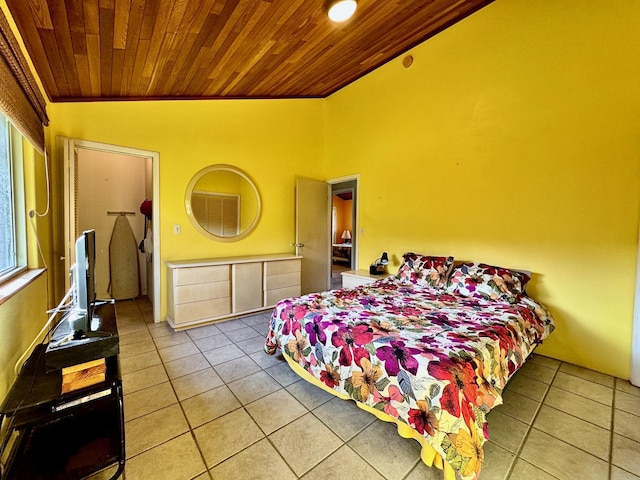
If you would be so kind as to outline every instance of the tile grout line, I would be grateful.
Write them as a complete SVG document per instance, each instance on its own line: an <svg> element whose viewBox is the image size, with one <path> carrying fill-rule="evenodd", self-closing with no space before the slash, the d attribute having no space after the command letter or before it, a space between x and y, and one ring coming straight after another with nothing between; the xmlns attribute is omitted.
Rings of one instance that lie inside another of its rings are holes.
<svg viewBox="0 0 640 480"><path fill-rule="evenodd" d="M224 384L226 388L228 388L231 393L236 399L241 406L240 408L242 408L253 422L255 423L258 428L262 433L264 437L274 450L277 453L284 463L290 470L296 478L299 478L295 472L292 467L287 461L269 437L272 434L285 427L283 426L275 430L271 434L267 434L247 409L245 404L241 401L229 386L225 380L220 377ZM219 465L239 454L243 451L258 443L261 439L255 442L239 451L222 461L215 465ZM275 382L279 384L279 390L286 390L286 388L281 384L267 372L265 368L261 365L254 361L260 368L260 369L272 378ZM234 341L228 337L230 341L231 340L233 345L235 345L235 341ZM217 418L221 418L232 412L228 412L228 413ZM207 469L209 476L211 476L210 469ZM253 403L259 399L249 402L249 404ZM218 365L221 365L228 362L224 362ZM212 364L212 367L215 372L215 368ZM234 360L229 360L229 362L232 361ZM274 393L276 392L271 392ZM206 462L205 465L206 467Z"/></svg>
<svg viewBox="0 0 640 480"><path fill-rule="evenodd" d="M202 450L195 434L195 429L207 424L219 418L222 418L232 412L229 412L228 412L197 427L192 426L184 409L183 404L174 388L172 379L170 377L169 380L176 396L178 404L189 427L189 432L193 440L203 462L205 468L205 472L210 479L212 478L211 472L206 460L205 454ZM194 344L199 354L203 356L209 366L220 378L224 386L229 390L231 394L241 406L244 410L244 407L233 391L229 388L226 382L219 374L204 353L200 348L192 337L186 333L192 343ZM233 343L235 344L221 329L220 333ZM217 463L216 465L220 464L227 460L235 455L235 454ZM161 358L161 359L164 368L166 362ZM258 442L254 442L253 444L249 445L249 447L253 445ZM236 409L231 411L233 412L239 409ZM245 408L245 412L248 413ZM216 466L214 465L212 468ZM197 475L200 476L201 474Z"/></svg>
<svg viewBox="0 0 640 480"><path fill-rule="evenodd" d="M559 386L554 386L558 389L592 401L599 404L610 408L611 414L608 431L609 431L609 440L608 463L609 478L611 478L613 469L613 438L616 433L614 432L615 412L616 409L615 404L616 399L617 385L620 380L618 377L611 376L613 380L613 388L599 382L587 379L569 372L563 371L562 373L566 374L575 378L608 388L612 389L612 402L610 406L597 400L590 399L578 393L566 389ZM564 411L555 407L547 405L547 407L560 412L564 414L604 429L602 426L580 417ZM568 444L594 457L603 460L589 451L571 444ZM567 443L562 439L550 434L547 434L563 442ZM634 441L629 436L617 434L627 439ZM561 365L566 364L566 362L562 362ZM549 389L553 386L549 384ZM560 372L560 366L557 371ZM546 398L548 391L544 396ZM625 412L633 415L633 413Z"/></svg>
<svg viewBox="0 0 640 480"><path fill-rule="evenodd" d="M136 306L137 313L142 320L144 324L145 328L151 337L148 326L140 309L137 301L134 300L135 308ZM125 468L123 469L122 476L123 480L126 480L127 476L126 467L126 461L128 460L127 455L126 447L127 443L126 438L124 443L125 447ZM115 301L114 306L116 309L116 326L117 324L118 313L117 310L117 301ZM126 405L124 402L124 387L123 390L123 416L125 407L126 409ZM155 349L157 354L157 347L154 341L153 344ZM126 431L126 422L125 420L124 425Z"/></svg>
<svg viewBox="0 0 640 480"><path fill-rule="evenodd" d="M289 468L298 480L303 477L313 470L321 463L332 455L341 448L346 445L346 442L341 439L334 431L319 418L307 406L300 402L294 397L294 399L304 407L308 412L286 424L279 427L268 435L263 431L265 434L265 436L274 449L282 459ZM311 414L315 418L322 423L322 425L329 429L342 443L341 445L320 460L308 470L304 472L301 476L296 473L293 468L282 454L278 449L273 443L269 436L285 428L294 422L308 414ZM283 385L261 366L265 372L269 375L280 385L280 389L285 391L291 395L286 386ZM299 381L305 381L301 378L293 383L297 383ZM319 407L321 405L317 405L314 409ZM261 430L263 428L259 427Z"/></svg>
<svg viewBox="0 0 640 480"><path fill-rule="evenodd" d="M555 388L592 401L601 405L608 406L610 405L591 398L574 391L564 388L560 385L553 385ZM606 388L612 388L594 381L588 380L582 377L565 372L560 372L558 369L557 373L562 373L570 376L579 380L585 381ZM540 381L533 377L525 374L524 376L529 379L534 380ZM556 379L556 374L553 375L552 381ZM550 388L552 384L548 384ZM613 377L615 382L616 377ZM546 368L552 370L548 367L544 367Z"/></svg>
<svg viewBox="0 0 640 480"><path fill-rule="evenodd" d="M616 409L616 396L617 384L618 380L614 378L614 384L612 400L611 413L610 427L609 444L609 463L608 478L611 479L613 471L613 450L614 432Z"/></svg>
<svg viewBox="0 0 640 480"><path fill-rule="evenodd" d="M504 477L505 480L509 480L513 472L515 465L519 459L521 459L521 454L528 439L536 419L551 388L552 384L556 377L557 373L558 373L563 362L561 362L555 370L553 376L548 384L544 394L539 402L530 424L527 424L527 429L523 438L515 454L515 456L511 464ZM535 465L533 466L556 478L555 476ZM522 459L523 461L527 460Z"/></svg>
<svg viewBox="0 0 640 480"><path fill-rule="evenodd" d="M373 424L376 420L373 420L355 433L347 440L343 440L330 426L325 424L325 423L314 411L332 400L333 398L317 406L312 410L309 411L313 416L325 426L342 441L342 446L335 450L336 451L343 446L347 447L352 451L369 466L375 471L385 478L384 474L373 465L348 443L367 428ZM416 461L411 467L408 472L403 478L411 474L411 473L418 463ZM340 399L343 401L353 401L349 399ZM359 408L354 400L353 406ZM316 468L320 462L313 467L310 471ZM335 453L333 451L329 456Z"/></svg>
<svg viewBox="0 0 640 480"><path fill-rule="evenodd" d="M146 331L150 334L153 345L157 354L157 345L153 342L153 338L150 333L147 325L141 313L136 301L133 300L136 306L137 314L138 318L142 319ZM137 454L129 457L126 450L127 443L125 437L125 467L122 473L122 479L126 480L126 462L133 458L137 457L139 455L144 452L140 452ZM120 331L120 327L118 319L118 304L116 300L115 304L116 312L116 322ZM126 409L126 402L124 402L124 397L129 394L124 391L124 383L123 386L123 409ZM126 431L126 424L131 421L136 419L131 419L127 422L126 418L124 422ZM131 355L132 358L136 355ZM140 416L135 418L141 418ZM122 314L122 312L119 313ZM129 314L126 315L129 316Z"/></svg>
<svg viewBox="0 0 640 480"><path fill-rule="evenodd" d="M609 387L598 382L586 379L580 376L567 372L561 372L574 377L612 389L612 403L609 405L594 400L593 401L607 407L611 410L611 415L608 428L610 440L608 455L608 477L611 478L614 465L612 461L613 453L613 438L615 434L614 430L615 414L615 405L617 385L620 379L616 377L612 377L614 382L613 387ZM558 440L582 451L598 459L603 460L602 458L595 455L589 451L566 442L555 435L547 434ZM577 416L551 406L546 405L547 407L558 411L601 428L603 427ZM541 402L540 409L549 392L556 375L555 374ZM584 398L588 398L560 387L556 386L559 389ZM528 430L525 440L530 435ZM556 371L556 373L561 371L560 367ZM567 362L561 362L561 366ZM524 447L524 440L521 446ZM538 413L537 410L534 420ZM625 439L630 437L623 436ZM533 421L531 427L533 429ZM518 453L519 456L521 448Z"/></svg>
<svg viewBox="0 0 640 480"><path fill-rule="evenodd" d="M561 372L571 376L612 389L612 404L608 405L595 400L591 400L610 409L611 413L608 430L610 438L610 442L608 454L608 466L609 478L611 478L613 467L612 459L613 453L614 422L616 385L619 380L617 377L613 377L614 382L614 386L610 387L601 384L567 372ZM538 411L544 406L600 428L606 429L600 425L590 422L590 421L552 406L546 405L542 405L549 392L556 377L555 373L549 385L540 403L540 407L537 410L530 428L533 428L533 423L538 414ZM603 461L605 460L589 451L569 443L555 435L544 432L552 437L585 453ZM588 398L576 393L565 389L558 386L554 386L560 390L571 393L583 398ZM525 439L522 444L524 447L524 442L528 438L530 429L528 429ZM561 371L560 366L556 371L557 373ZM526 377L530 379L535 380L533 377ZM562 362L561 365L565 364L567 362ZM623 438L630 438L624 435ZM519 458L521 448L518 453Z"/></svg>
<svg viewBox="0 0 640 480"><path fill-rule="evenodd" d="M179 397L178 402L190 428L190 432L193 439L203 461L207 475L211 478L211 473L204 454L199 444L195 435L195 429L210 423L242 408L251 420L255 422L250 414L246 409L244 404L242 402L228 385L226 380L222 378L215 368L193 340L190 336L191 340L213 370L220 378L223 384L237 401L240 407L217 417L195 428L191 425L185 412ZM223 463L238 454L256 444L263 439L259 439L232 455L222 460L211 467L212 468ZM235 345L235 342L224 333L221 329L221 333ZM261 428L256 424L256 425L264 435L264 433ZM173 389L173 382L171 382L172 386Z"/></svg>
<svg viewBox="0 0 640 480"><path fill-rule="evenodd" d="M148 325L141 314L141 317L154 345L164 371L167 376L167 379L175 396L177 404L183 415L189 430L189 433L197 448L205 469L205 473L211 478L205 457L196 439L194 429L190 423L170 377L165 365L165 361L160 354L157 342L154 336L152 335ZM184 433L172 437L157 445L151 448L156 448L160 445L165 444L184 434ZM126 466L123 475L123 480L126 480ZM139 452L136 456L137 456L145 452ZM194 341L189 337L192 342Z"/></svg>
<svg viewBox="0 0 640 480"><path fill-rule="evenodd" d="M250 419L253 421L264 436L264 437L243 448L243 449L224 459L212 466L212 468L225 462L249 448L255 445L264 439L266 439L287 466L296 477L299 478L291 466L276 447L272 441L266 433L255 420L251 413L246 409L246 405L241 401L229 386L229 383L233 383L235 380L228 382L221 377L220 378L224 385L230 392L236 400L240 406L240 407L217 417L204 424L210 423L240 409L243 409ZM194 429L189 422L185 411L182 406L182 402L179 400L177 400L190 428L190 431L193 439L203 460L207 474L211 479L211 470L208 466L206 460L198 442L195 436ZM237 346L235 341L230 338L226 335L225 331L221 330L220 329L220 333L230 340L232 345ZM212 369L220 376L218 372L216 371L215 366L211 364L206 356L204 357L207 361ZM262 372L263 371L268 374L265 369L260 365L256 363L260 368ZM286 390L286 388L281 384L279 384L281 390ZM221 364L232 362L234 359L222 363L217 365L223 365ZM204 354L196 344L196 348L197 347L201 354L205 355ZM244 321L243 323L250 328L253 328ZM239 329L235 329L233 330L229 330L229 332L232 332ZM198 428L203 425L201 425L195 428ZM276 378L273 380L277 382ZM195 344L192 338L191 340ZM173 383L171 384L173 389ZM163 365L164 367L164 360ZM307 412L311 413L310 411Z"/></svg>
<svg viewBox="0 0 640 480"><path fill-rule="evenodd" d="M615 410L616 412L615 404L616 398L617 384L619 380L616 376L614 383L614 392L612 404L612 410L610 430L610 439L609 462L609 479L612 479L613 469L614 466L620 470L621 470L637 477L638 476L626 469L613 464L613 444L614 436L617 435L633 442L639 443L634 439L622 434L614 432L615 422ZM631 415L636 415L622 409L621 411Z"/></svg>

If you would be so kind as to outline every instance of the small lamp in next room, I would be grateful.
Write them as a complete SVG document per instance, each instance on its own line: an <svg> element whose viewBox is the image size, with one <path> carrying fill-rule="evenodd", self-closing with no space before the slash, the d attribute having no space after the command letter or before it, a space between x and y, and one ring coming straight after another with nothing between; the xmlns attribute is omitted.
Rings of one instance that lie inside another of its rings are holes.
<svg viewBox="0 0 640 480"><path fill-rule="evenodd" d="M345 241L342 243L351 243L351 238L352 238L351 234L349 230L344 230L341 236L341 238Z"/></svg>
<svg viewBox="0 0 640 480"><path fill-rule="evenodd" d="M381 275L385 273L385 267L388 263L388 257L387 252L383 252L381 257L373 262L370 266L370 274L377 275Z"/></svg>

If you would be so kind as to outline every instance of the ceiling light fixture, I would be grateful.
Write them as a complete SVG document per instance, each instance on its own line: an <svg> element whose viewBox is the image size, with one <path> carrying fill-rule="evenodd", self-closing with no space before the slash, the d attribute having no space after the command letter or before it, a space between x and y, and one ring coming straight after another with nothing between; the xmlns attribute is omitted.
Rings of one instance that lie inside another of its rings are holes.
<svg viewBox="0 0 640 480"><path fill-rule="evenodd" d="M329 7L328 11L328 15L331 20L335 22L342 22L348 20L355 12L358 3L354 0L339 0L332 3Z"/></svg>

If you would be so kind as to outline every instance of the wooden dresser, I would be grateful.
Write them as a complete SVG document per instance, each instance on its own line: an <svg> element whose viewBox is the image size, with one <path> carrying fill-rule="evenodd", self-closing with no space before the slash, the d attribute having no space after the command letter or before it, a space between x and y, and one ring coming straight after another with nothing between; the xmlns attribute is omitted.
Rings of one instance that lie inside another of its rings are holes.
<svg viewBox="0 0 640 480"><path fill-rule="evenodd" d="M167 269L168 303L167 321L176 331L274 307L279 300L300 295L300 285L301 257L291 254L274 254L268 255L215 258L166 262Z"/></svg>

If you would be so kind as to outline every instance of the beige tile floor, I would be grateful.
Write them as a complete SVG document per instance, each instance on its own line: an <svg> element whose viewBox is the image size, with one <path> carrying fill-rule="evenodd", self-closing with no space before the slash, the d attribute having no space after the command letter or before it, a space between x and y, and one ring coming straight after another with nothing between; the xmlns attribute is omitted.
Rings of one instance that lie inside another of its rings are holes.
<svg viewBox="0 0 640 480"><path fill-rule="evenodd" d="M269 356L261 351L270 313L264 313L176 333L165 323L153 324L149 300L117 302L125 412L127 457L124 480L297 479L357 479L426 480L443 478L440 471L420 463L418 442L399 437L391 424L379 421L350 402L337 399L293 375L281 356ZM490 439L485 445L485 462L480 479L640 480L640 389L625 381L535 354L514 377L505 392L504 403L489 414ZM95 478L108 478L112 472L106 470ZM303 445L315 445L307 451Z"/></svg>

